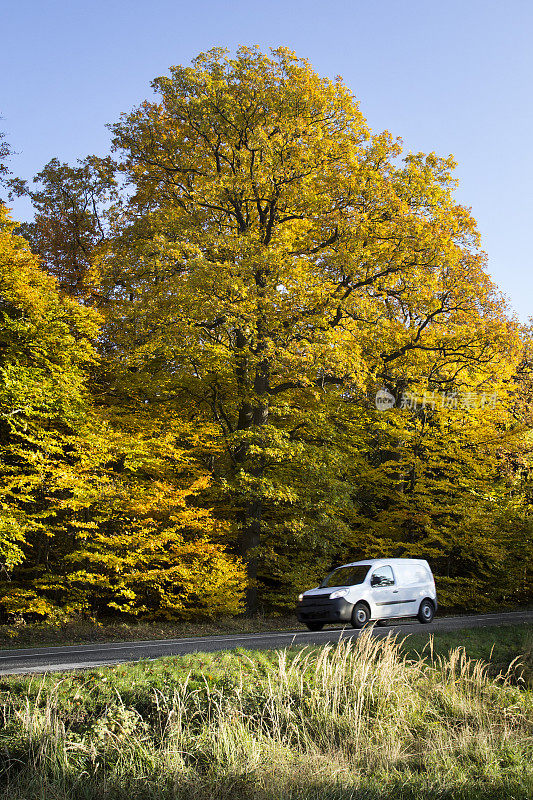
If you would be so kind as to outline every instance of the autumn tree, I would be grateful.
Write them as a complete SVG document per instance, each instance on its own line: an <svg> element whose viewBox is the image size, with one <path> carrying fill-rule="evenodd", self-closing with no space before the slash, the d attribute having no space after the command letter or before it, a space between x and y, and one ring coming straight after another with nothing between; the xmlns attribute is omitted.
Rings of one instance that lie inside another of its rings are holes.
<svg viewBox="0 0 533 800"><path fill-rule="evenodd" d="M366 464L358 479L353 501L365 511L356 523L357 552L376 556L427 557L437 577L440 601L446 608L493 607L525 601L531 588L530 580L524 581L523 567L533 554L533 530L527 506L506 469L506 464L523 452L528 433L521 425L515 425L509 411L509 391L495 376L495 390L489 394L469 392L418 397L410 407L377 413L373 424L368 429ZM371 430L380 438L371 445Z"/></svg>
<svg viewBox="0 0 533 800"><path fill-rule="evenodd" d="M247 581L240 559L227 553L227 525L214 517L207 498L210 478L201 459L207 433L197 428L192 429L173 415L159 415L142 408L112 406L93 410L76 441L56 489L60 490L48 530L60 541L67 541L68 545L46 572L35 581L36 588L58 608L102 616L118 613L149 618L194 618L239 613Z"/></svg>
<svg viewBox="0 0 533 800"><path fill-rule="evenodd" d="M27 239L34 253L40 256L44 268L57 279L60 290L70 296L85 298L91 296L93 280L91 275L95 250L106 236L106 212L114 193L113 169L110 160L89 157L72 167L54 157L34 178L32 184L16 179L10 182L12 194L27 197L32 201L35 211L34 221L21 224L20 231Z"/></svg>
<svg viewBox="0 0 533 800"><path fill-rule="evenodd" d="M11 220L4 205L0 205L0 466L1 476L0 507L0 561L3 579L7 581L13 568L23 563L28 552L32 550L37 561L47 561L50 542L47 527L48 494L53 475L61 470L61 462L70 445L70 438L85 408L85 368L97 358L91 342L97 334L98 318L96 313L58 295L54 279L43 272L23 237L14 235L15 224Z"/></svg>
<svg viewBox="0 0 533 800"><path fill-rule="evenodd" d="M154 81L157 98L124 115L113 129L116 161L90 157L73 168L53 158L31 185L11 180L11 187L33 198L37 218L22 230L47 271L58 279L61 293L98 307L103 320L93 344L100 360L84 373L89 390L81 424L45 422L56 438L54 468L48 461L41 481L21 459L11 474L34 476L27 500L28 519L39 520L46 569L38 558L16 567L20 587L30 585L44 603L92 612L183 616L240 608L242 587L249 581L248 603L292 608L295 592L314 583L332 566L358 557L416 555L428 557L439 574L441 595L451 607L494 586L491 602L527 596L529 577L517 575L520 548L530 548L530 492L531 362L527 337L509 317L506 306L487 273L474 218L454 200L453 158L403 152L388 132L373 136L344 83L320 78L307 63L282 47L268 55L242 47L234 58L218 48ZM441 396L499 397L497 407L464 413L463 407L437 407ZM384 385L399 401L388 415L377 411L373 398ZM418 397L418 409L401 400L406 396Z"/></svg>
<svg viewBox="0 0 533 800"><path fill-rule="evenodd" d="M401 158L401 146L387 133L371 135L353 97L342 82L319 78L307 62L281 47L267 56L255 49L241 48L233 59L221 48L198 57L191 68L175 67L152 83L160 99L145 102L112 127L118 166L130 190L115 215L112 236L100 256L102 291L113 301L105 329L112 345L114 391L132 392L146 403L198 404L217 422L225 441L227 466L218 471L236 490L240 527L240 551L247 563L251 585L249 607L255 606L259 554L266 540L265 506L272 488L272 464L290 461L297 431L314 428L313 402L328 392L345 399L382 385L440 388L461 384L482 386L488 375L514 359L516 333L486 272L473 217L453 200L453 159L411 154ZM282 418L290 404L309 408L309 414L285 430Z"/></svg>
<svg viewBox="0 0 533 800"><path fill-rule="evenodd" d="M170 618L238 612L247 578L237 557L228 554L224 525L215 519L202 497L210 481L205 467L195 451L200 430L190 433L182 420L166 415L146 414L146 409L103 404L88 391L98 359L95 347L101 319L97 312L58 292L56 280L42 270L24 238L13 233L16 227L4 206L0 206L0 525L0 613L9 617L24 615L43 617L79 612L122 613Z"/></svg>

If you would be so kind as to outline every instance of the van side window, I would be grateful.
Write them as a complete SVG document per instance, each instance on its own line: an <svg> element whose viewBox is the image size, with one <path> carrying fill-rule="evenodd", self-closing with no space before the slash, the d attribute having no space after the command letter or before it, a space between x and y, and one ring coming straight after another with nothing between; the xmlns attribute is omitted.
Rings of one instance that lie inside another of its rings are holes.
<svg viewBox="0 0 533 800"><path fill-rule="evenodd" d="M376 569L373 573L371 579L371 586L391 586L395 583L393 574L392 570L390 566L384 566Z"/></svg>

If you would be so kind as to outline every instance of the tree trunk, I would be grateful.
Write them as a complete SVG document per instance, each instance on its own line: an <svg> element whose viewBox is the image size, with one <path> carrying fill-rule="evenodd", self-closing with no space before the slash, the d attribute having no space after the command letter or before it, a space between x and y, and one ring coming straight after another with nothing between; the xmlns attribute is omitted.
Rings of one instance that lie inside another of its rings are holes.
<svg viewBox="0 0 533 800"><path fill-rule="evenodd" d="M247 468L248 473L259 482L255 493L243 509L242 516L243 525L240 546L240 553L246 564L249 584L246 594L247 612L256 612L258 605L257 576L258 572L258 560L257 549L261 543L261 529L263 510L262 492L259 484L263 476L265 464L263 455L258 454ZM254 396L262 398L254 404L245 401L240 406L237 429L242 430L260 429L268 423L269 362L263 359L256 367L253 385ZM237 332L236 340L241 354L237 360L237 378L244 390L247 382L247 358L245 350L247 343L243 333ZM244 442L238 446L234 454L237 464L244 465L247 459L249 448Z"/></svg>
<svg viewBox="0 0 533 800"><path fill-rule="evenodd" d="M257 585L258 565L257 549L261 542L262 499L259 492L255 498L247 504L244 516L244 523L241 542L242 547L241 552L247 568L247 575L249 583L246 592L246 608L249 613L253 613L257 611L258 603L258 589Z"/></svg>

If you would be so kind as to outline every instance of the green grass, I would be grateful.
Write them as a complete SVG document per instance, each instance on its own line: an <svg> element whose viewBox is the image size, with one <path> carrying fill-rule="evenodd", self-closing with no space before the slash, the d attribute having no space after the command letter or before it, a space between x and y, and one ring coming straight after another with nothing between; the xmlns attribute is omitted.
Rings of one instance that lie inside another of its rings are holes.
<svg viewBox="0 0 533 800"><path fill-rule="evenodd" d="M459 647L464 648L469 658L484 661L487 666L488 674L494 677L501 673L507 673L512 663L516 662L510 673L517 678L520 674L528 684L533 688L533 626L527 624L465 629L447 633L443 632L432 635L430 645L428 641L428 632L413 634L404 639L403 650L412 656L431 652L434 657L445 656L452 650Z"/></svg>
<svg viewBox="0 0 533 800"><path fill-rule="evenodd" d="M457 800L533 798L533 693L514 667L496 679L494 673L508 667L520 647L525 663L531 658L532 626L511 627L435 635L430 649L425 636L411 636L403 641L364 635L355 641L322 647L292 648L282 651L236 651L173 657L61 675L2 679L0 683L0 797L11 800L124 799L227 800L383 800L390 798ZM472 652L488 658L494 643L494 660L488 667L470 658Z"/></svg>

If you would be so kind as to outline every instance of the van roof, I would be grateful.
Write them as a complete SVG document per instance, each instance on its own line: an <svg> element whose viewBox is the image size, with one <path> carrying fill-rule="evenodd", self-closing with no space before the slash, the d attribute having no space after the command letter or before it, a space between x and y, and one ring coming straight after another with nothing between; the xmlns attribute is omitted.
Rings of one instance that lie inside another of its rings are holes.
<svg viewBox="0 0 533 800"><path fill-rule="evenodd" d="M397 558L380 558L376 559L366 559L341 565L342 566L347 566L366 565L373 566L383 564L412 564L423 565L429 567L427 560L423 559Z"/></svg>

